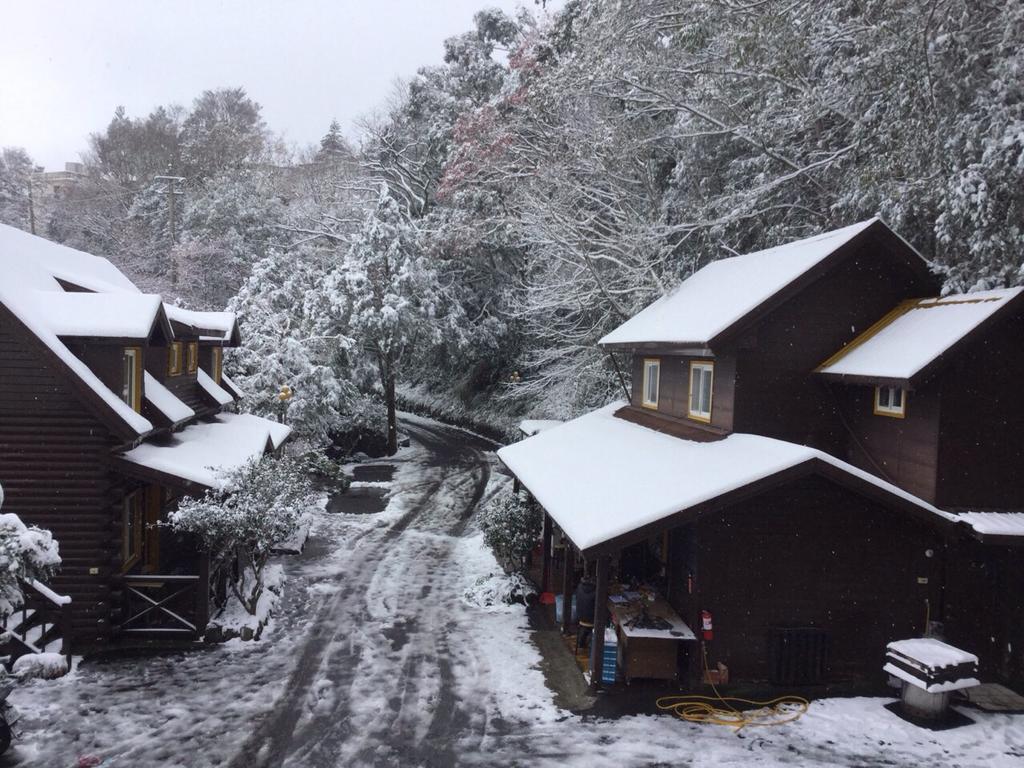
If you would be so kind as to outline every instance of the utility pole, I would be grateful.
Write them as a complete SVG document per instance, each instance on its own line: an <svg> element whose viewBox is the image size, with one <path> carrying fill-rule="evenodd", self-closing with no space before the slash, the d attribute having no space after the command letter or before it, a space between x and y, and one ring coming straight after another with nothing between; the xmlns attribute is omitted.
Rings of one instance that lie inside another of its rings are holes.
<svg viewBox="0 0 1024 768"><path fill-rule="evenodd" d="M159 175L154 177L154 182L163 182L165 187L157 192L167 195L169 211L169 220L171 239L171 249L177 241L176 222L176 199L184 194L183 186L185 181L185 177ZM176 262L172 251L169 255L170 267L170 277L172 286L176 286L178 278Z"/></svg>
<svg viewBox="0 0 1024 768"><path fill-rule="evenodd" d="M33 193L34 180L32 176L30 176L28 184L28 200L30 231L32 235L36 235L36 230L35 215Z"/></svg>

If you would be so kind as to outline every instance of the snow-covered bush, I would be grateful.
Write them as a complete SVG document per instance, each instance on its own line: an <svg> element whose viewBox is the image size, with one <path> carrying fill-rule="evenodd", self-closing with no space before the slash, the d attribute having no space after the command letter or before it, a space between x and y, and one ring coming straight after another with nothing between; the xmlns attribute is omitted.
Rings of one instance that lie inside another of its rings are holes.
<svg viewBox="0 0 1024 768"><path fill-rule="evenodd" d="M293 533L303 511L313 504L315 497L309 478L299 462L287 457L265 457L224 475L220 487L209 491L203 497L183 499L178 509L170 513L168 523L175 532L192 534L199 538L202 548L210 554L213 569L219 569L234 564L229 580L233 594L249 614L256 614L265 587L264 570L273 547Z"/></svg>
<svg viewBox="0 0 1024 768"><path fill-rule="evenodd" d="M13 675L21 680L36 679L55 679L65 675L69 671L67 659L62 653L30 653L19 657L13 664L11 671Z"/></svg>
<svg viewBox="0 0 1024 768"><path fill-rule="evenodd" d="M331 483L336 490L343 491L349 487L351 480L344 472L340 464L318 450L309 450L296 457L301 466L307 474Z"/></svg>
<svg viewBox="0 0 1024 768"><path fill-rule="evenodd" d="M516 604L526 604L529 597L536 594L536 590L530 582L522 575L518 573L511 574L492 574L480 577L475 583L466 590L463 596L468 603L477 607L484 608Z"/></svg>
<svg viewBox="0 0 1024 768"><path fill-rule="evenodd" d="M50 532L34 526L26 526L15 514L0 514L0 616L8 616L22 604L24 599L20 582L36 579L44 580L50 577L61 563L57 543ZM3 491L0 487L0 508L3 503Z"/></svg>
<svg viewBox="0 0 1024 768"><path fill-rule="evenodd" d="M507 571L514 572L522 569L525 565L527 557L534 547L540 536L542 525L542 514L537 506L524 500L520 495L510 490L497 496L483 509L479 519L479 524L484 536L484 541L492 550L498 560Z"/></svg>

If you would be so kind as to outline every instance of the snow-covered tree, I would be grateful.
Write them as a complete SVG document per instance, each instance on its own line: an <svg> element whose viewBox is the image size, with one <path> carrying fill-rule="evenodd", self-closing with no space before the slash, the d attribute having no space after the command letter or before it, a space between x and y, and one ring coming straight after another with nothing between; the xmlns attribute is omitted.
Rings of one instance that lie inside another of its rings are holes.
<svg viewBox="0 0 1024 768"><path fill-rule="evenodd" d="M0 516L0 617L7 617L25 602L21 582L35 580L47 580L61 564L57 543L50 532L35 526L26 526L17 515L3 512ZM0 486L0 509L3 504L3 490Z"/></svg>
<svg viewBox="0 0 1024 768"><path fill-rule="evenodd" d="M210 556L212 569L221 569L233 564L238 567L227 569L233 594L250 614L254 614L264 589L263 573L273 547L293 534L302 513L313 504L315 496L308 476L295 460L285 457L263 457L221 477L221 486L208 492L202 497L187 497L168 516L168 525L176 532L194 535Z"/></svg>
<svg viewBox="0 0 1024 768"><path fill-rule="evenodd" d="M353 381L345 353L353 344L336 322L322 283L332 253L309 245L298 249L273 251L257 263L230 306L245 329L242 348L230 350L227 365L236 381L247 393L245 406L253 412L276 419L284 407L277 396L283 384L289 386L293 395L287 406L287 418L300 437L315 445L327 444L336 433L383 431L380 407L358 391Z"/></svg>
<svg viewBox="0 0 1024 768"><path fill-rule="evenodd" d="M24 149L17 147L4 147L0 152L0 222L26 230L30 227L29 193L34 167L32 160Z"/></svg>
<svg viewBox="0 0 1024 768"><path fill-rule="evenodd" d="M524 500L520 494L507 489L487 504L479 516L479 523L485 542L492 550L498 560L509 573L523 570L528 556L540 538L543 521L543 516L538 506L534 503Z"/></svg>
<svg viewBox="0 0 1024 768"><path fill-rule="evenodd" d="M181 129L181 149L184 174L192 180L200 180L243 168L256 161L267 148L266 128L262 118L260 105L249 98L243 88L223 88L205 91L194 101L192 108Z"/></svg>
<svg viewBox="0 0 1024 768"><path fill-rule="evenodd" d="M389 454L397 451L396 384L400 369L415 352L438 342L447 330L455 330L456 312L445 304L437 274L422 251L420 233L412 219L382 186L377 204L328 281L339 323L377 374L387 410L387 442Z"/></svg>

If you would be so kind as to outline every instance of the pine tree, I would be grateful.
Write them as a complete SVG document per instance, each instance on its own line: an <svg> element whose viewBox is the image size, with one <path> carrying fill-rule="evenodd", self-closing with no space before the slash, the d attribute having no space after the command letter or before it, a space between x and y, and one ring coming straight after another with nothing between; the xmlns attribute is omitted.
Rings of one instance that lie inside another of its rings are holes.
<svg viewBox="0 0 1024 768"><path fill-rule="evenodd" d="M320 141L320 148L316 155L317 161L330 163L350 159L353 153L341 130L340 124L335 118L331 123L328 131Z"/></svg>
<svg viewBox="0 0 1024 768"><path fill-rule="evenodd" d="M421 248L420 235L415 224L382 185L376 208L369 216L329 282L340 317L344 317L348 333L376 370L387 410L387 443L389 455L397 451L396 383L399 372L417 346L427 346L441 339L446 319L441 317L441 291L437 276Z"/></svg>

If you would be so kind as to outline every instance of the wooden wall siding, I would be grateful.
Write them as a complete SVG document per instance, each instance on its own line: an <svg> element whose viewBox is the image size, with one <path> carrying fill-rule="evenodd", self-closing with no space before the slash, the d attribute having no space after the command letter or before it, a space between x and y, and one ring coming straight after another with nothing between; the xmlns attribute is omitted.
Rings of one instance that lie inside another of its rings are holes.
<svg viewBox="0 0 1024 768"><path fill-rule="evenodd" d="M941 395L938 384L933 383L907 394L905 415L902 419L874 414L874 388L870 386L831 384L833 391L853 435L846 433L845 460L873 474L879 475L927 501L935 502L940 432Z"/></svg>
<svg viewBox="0 0 1024 768"><path fill-rule="evenodd" d="M950 507L1024 509L1024 360L1021 343L1024 338L1024 316L1003 322L977 344L956 359L940 374L943 403L941 416L938 467L937 504Z"/></svg>
<svg viewBox="0 0 1024 768"><path fill-rule="evenodd" d="M62 376L46 365L22 335L24 330L0 323L0 485L4 487L5 499L2 511L17 514L26 523L48 528L58 540L63 566L51 585L58 591L73 597L73 622L76 639L90 644L106 637L109 632L111 558L120 532L111 528L112 491L106 458L115 442L105 427L77 400ZM94 567L100 570L93 576L88 571Z"/></svg>
<svg viewBox="0 0 1024 768"><path fill-rule="evenodd" d="M927 597L938 606L942 546L934 530L919 521L889 510L820 478L812 476L692 524L689 536L679 532L670 539L672 584L669 596L693 627L703 607L713 613L715 638L709 645L709 661L727 663L734 679L752 681L768 679L768 638L771 627L819 627L831 632L831 680L836 681L855 679L883 681L881 668L887 641L920 635L924 627ZM695 563L695 596L688 595L684 578ZM679 561L690 546L692 564ZM924 552L930 547L937 555L929 559ZM927 584L918 584L918 577L929 579Z"/></svg>
<svg viewBox="0 0 1024 768"><path fill-rule="evenodd" d="M951 643L978 655L980 672L983 680L997 679L1019 690L1024 689L1024 599L1024 570L1021 566L1019 549L981 544L966 540L957 542L949 550L947 557L947 586L942 614L946 639Z"/></svg>
<svg viewBox="0 0 1024 768"><path fill-rule="evenodd" d="M92 342L85 343L65 340L66 346L91 369L96 376L120 398L123 385L123 363L124 349L128 346L137 346L144 349L144 360L146 356L143 344L104 343Z"/></svg>
<svg viewBox="0 0 1024 768"><path fill-rule="evenodd" d="M825 385L813 373L813 369L905 298L926 294L929 287L905 265L870 244L762 319L755 329L753 338L737 346L734 429L815 446L840 455L847 443L834 412L834 403Z"/></svg>
<svg viewBox="0 0 1024 768"><path fill-rule="evenodd" d="M657 359L661 360L658 413L700 425L705 423L688 418L689 384L689 364L691 360L715 363L712 398L711 426L729 432L733 428L735 357L729 354L713 360L675 355L655 355L636 353L633 359L633 388L631 405L642 408L643 364L644 359Z"/></svg>
<svg viewBox="0 0 1024 768"><path fill-rule="evenodd" d="M208 404L202 395L197 379L197 372L189 373L183 354L183 368L181 374L176 376L167 376L162 380L166 387L179 399L198 412L208 410ZM167 350L162 350L164 358ZM164 365L166 371L166 359Z"/></svg>

